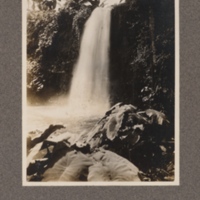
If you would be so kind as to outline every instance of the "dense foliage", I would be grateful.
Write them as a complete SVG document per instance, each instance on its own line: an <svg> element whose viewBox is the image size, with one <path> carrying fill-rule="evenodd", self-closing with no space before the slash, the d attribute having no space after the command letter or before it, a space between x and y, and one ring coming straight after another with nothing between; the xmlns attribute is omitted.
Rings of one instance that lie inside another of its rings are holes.
<svg viewBox="0 0 200 200"><path fill-rule="evenodd" d="M92 6L86 6L75 1L71 0L66 3L64 7L57 12L55 10L43 11L29 11L27 18L27 55L28 61L27 65L28 79L27 81L28 85L28 97L33 97L29 99L35 100L36 97L46 101L51 96L59 93L68 92L72 74L72 69L77 59L80 45L80 39L85 22L91 13L94 7Z"/></svg>
<svg viewBox="0 0 200 200"><path fill-rule="evenodd" d="M34 137L35 133L33 131L27 139L28 155L27 179L30 181L141 181L174 181L174 141L169 138L168 132L169 122L164 114L152 109L148 109L142 112L137 110L135 106L118 103L109 110L102 119L98 121L90 131L77 134L72 133L66 128L61 125L51 125L42 133L38 135L40 137Z"/></svg>

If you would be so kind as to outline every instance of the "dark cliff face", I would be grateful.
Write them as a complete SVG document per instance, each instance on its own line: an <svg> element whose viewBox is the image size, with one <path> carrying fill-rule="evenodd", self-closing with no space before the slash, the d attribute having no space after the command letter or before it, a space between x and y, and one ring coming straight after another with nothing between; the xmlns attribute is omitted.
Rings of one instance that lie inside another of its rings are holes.
<svg viewBox="0 0 200 200"><path fill-rule="evenodd" d="M117 102L122 101L128 103L134 100L133 93L139 93L133 90L134 85L130 81L134 79L133 73L131 73L131 68L130 64L132 59L136 56L135 53L136 47L137 49L136 38L138 29L130 29L131 24L136 22L136 15L133 9L129 11L129 6L125 4L126 5L120 5L112 10L111 30L110 43L110 72L111 86L110 91L111 89L111 95L112 103L114 104ZM134 82L136 83L136 79Z"/></svg>
<svg viewBox="0 0 200 200"><path fill-rule="evenodd" d="M131 103L137 106L146 108L151 107L160 110L166 113L173 113L174 97L174 1L160 1L156 0L148 1L129 1L125 4L119 5L112 10L111 31L110 42L111 40L110 55L110 74L111 84L110 88L112 104L121 101L127 103Z"/></svg>

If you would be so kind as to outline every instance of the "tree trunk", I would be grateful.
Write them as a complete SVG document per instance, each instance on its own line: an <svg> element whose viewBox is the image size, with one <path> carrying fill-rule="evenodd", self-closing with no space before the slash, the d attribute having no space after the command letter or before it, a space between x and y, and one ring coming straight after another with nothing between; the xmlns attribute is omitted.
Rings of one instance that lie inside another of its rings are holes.
<svg viewBox="0 0 200 200"><path fill-rule="evenodd" d="M152 90L154 87L154 69L156 65L156 55L155 40L155 22L153 9L151 5L149 5L149 29L151 41L151 59L150 64L152 79Z"/></svg>
<svg viewBox="0 0 200 200"><path fill-rule="evenodd" d="M155 22L153 10L152 6L149 6L149 27L151 39L151 43L152 57L153 64L155 67L156 59L156 55L155 40L154 34L155 28Z"/></svg>

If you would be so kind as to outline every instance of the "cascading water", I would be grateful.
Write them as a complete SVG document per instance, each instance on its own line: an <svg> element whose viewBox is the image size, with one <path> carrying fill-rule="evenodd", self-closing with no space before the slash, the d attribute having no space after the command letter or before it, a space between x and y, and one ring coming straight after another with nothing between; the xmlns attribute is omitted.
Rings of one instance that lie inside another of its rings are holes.
<svg viewBox="0 0 200 200"><path fill-rule="evenodd" d="M68 102L68 113L79 113L79 115L92 115L101 114L106 111L109 107L109 75L108 71L109 65L109 53L110 31L110 17L111 9L107 8L97 7L92 13L90 17L86 23L81 43L79 58L74 70Z"/></svg>

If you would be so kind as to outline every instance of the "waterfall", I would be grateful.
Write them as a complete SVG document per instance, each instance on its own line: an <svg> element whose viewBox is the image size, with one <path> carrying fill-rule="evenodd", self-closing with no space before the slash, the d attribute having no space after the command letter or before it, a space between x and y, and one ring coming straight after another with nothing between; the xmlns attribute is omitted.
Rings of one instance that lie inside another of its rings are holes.
<svg viewBox="0 0 200 200"><path fill-rule="evenodd" d="M87 114L92 115L101 114L106 111L109 107L109 53L110 31L110 17L111 9L107 8L97 7L92 13L85 25L84 31L81 43L80 51L78 60L74 70L68 102L68 112L86 115Z"/></svg>

